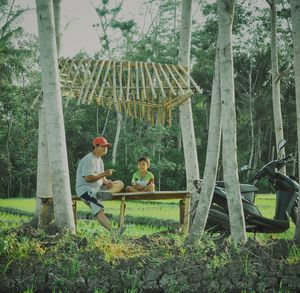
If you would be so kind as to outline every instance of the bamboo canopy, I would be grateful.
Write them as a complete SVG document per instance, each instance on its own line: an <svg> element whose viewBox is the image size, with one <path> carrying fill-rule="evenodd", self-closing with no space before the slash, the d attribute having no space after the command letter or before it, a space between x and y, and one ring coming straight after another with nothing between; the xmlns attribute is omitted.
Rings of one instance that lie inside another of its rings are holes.
<svg viewBox="0 0 300 293"><path fill-rule="evenodd" d="M130 116L141 119L146 118L148 122L160 124L165 124L165 116L167 115L170 124L172 109L180 104L192 96L193 92L201 92L199 88L188 72L188 68L179 65L167 64L159 64L151 62L101 60L89 58L59 58L59 66L61 83L62 95L67 98L76 98L78 104L91 104L94 100L98 105L109 106L114 105L115 109Z"/></svg>

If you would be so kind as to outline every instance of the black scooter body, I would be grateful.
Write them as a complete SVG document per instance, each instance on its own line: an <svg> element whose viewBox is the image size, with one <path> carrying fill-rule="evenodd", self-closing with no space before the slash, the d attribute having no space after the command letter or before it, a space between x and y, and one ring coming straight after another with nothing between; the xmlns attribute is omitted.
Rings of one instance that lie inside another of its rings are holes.
<svg viewBox="0 0 300 293"><path fill-rule="evenodd" d="M290 177L279 172L276 169L288 161L287 157L283 159L273 161L267 164L253 177L256 181L263 177L268 177L274 188L276 193L276 207L274 213L274 219L269 219L263 216L255 204L255 194L258 190L256 186L249 184L240 184L241 196L247 232L276 233L280 233L285 231L290 228L289 220L290 216L296 225L297 220L297 215L299 195L299 186L297 182L290 178ZM228 212L227 197L224 182L217 181L216 184L210 209L206 228L219 231L230 231L229 210ZM201 193L201 182L197 180L193 183L198 187L198 193Z"/></svg>

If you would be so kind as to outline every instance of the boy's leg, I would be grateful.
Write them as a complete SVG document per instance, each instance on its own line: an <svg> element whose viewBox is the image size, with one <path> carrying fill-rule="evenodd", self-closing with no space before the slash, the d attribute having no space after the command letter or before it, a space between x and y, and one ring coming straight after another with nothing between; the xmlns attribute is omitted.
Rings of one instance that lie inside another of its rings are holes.
<svg viewBox="0 0 300 293"><path fill-rule="evenodd" d="M151 184L150 184L146 186L143 191L147 191L152 192L154 191L154 186Z"/></svg>
<svg viewBox="0 0 300 293"><path fill-rule="evenodd" d="M131 186L127 186L126 189L127 192L138 192L140 191Z"/></svg>

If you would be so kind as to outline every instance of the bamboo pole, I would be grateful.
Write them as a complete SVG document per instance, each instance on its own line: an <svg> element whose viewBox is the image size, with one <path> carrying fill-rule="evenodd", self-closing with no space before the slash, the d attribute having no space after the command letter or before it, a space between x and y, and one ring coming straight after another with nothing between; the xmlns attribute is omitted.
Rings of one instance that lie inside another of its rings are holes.
<svg viewBox="0 0 300 293"><path fill-rule="evenodd" d="M130 65L130 61L128 61L127 66L127 81L126 98L126 102L128 111L128 115L131 116L131 106L129 93L130 91L130 87L131 75L130 77L131 72L130 69L131 69Z"/></svg>
<svg viewBox="0 0 300 293"><path fill-rule="evenodd" d="M117 112L121 112L121 108L120 110L118 102L117 100L116 85L116 61L113 61L112 73L113 79L113 99L115 108Z"/></svg>
<svg viewBox="0 0 300 293"><path fill-rule="evenodd" d="M182 94L186 94L185 93L180 84L175 77L171 70L167 64L165 64L165 66L169 72L172 78L180 90Z"/></svg>
<svg viewBox="0 0 300 293"><path fill-rule="evenodd" d="M145 62L145 67L146 71L149 81L150 87L152 91L152 99L151 104L152 102L151 110L151 114L150 112L151 118L151 124L154 125L154 114L155 112L153 108L155 103L154 104L154 99L157 100L157 97L153 83L153 81L150 74L147 64Z"/></svg>
<svg viewBox="0 0 300 293"><path fill-rule="evenodd" d="M175 65L171 64L171 65L173 69L179 77L184 85L188 88L190 87L188 83L187 83L185 78L182 76L178 70Z"/></svg>
<svg viewBox="0 0 300 293"><path fill-rule="evenodd" d="M84 96L83 97L83 101L85 101L88 94L91 86L92 84L93 79L97 69L100 62L100 60L98 60L94 63L96 63L93 68L92 73L90 75L89 81L87 86L85 90Z"/></svg>
<svg viewBox="0 0 300 293"><path fill-rule="evenodd" d="M183 66L179 65L178 65L179 67L183 72L189 79L191 81L195 88L198 93L201 94L202 92L201 90L193 79L190 75L184 68Z"/></svg>
<svg viewBox="0 0 300 293"><path fill-rule="evenodd" d="M74 77L71 84L70 85L69 90L67 91L72 92L76 81L79 74L80 70L79 70L82 65L84 58L81 58L78 65L77 64L77 68L75 72Z"/></svg>
<svg viewBox="0 0 300 293"><path fill-rule="evenodd" d="M143 62L140 62L140 67L142 82L143 89L142 94L142 106L141 117L144 117L145 111L145 99L147 102L147 95L145 82L143 68Z"/></svg>
<svg viewBox="0 0 300 293"><path fill-rule="evenodd" d="M122 106L123 108L124 113L125 113L129 112L127 110L125 99L125 94L124 96L123 94L123 85L122 87L123 79L123 61L120 61L119 79L120 80L119 82L120 86L119 87L119 93L120 91L119 99L121 104L121 108ZM123 100L123 95L124 97L124 98ZM125 83L124 84L125 86Z"/></svg>
<svg viewBox="0 0 300 293"><path fill-rule="evenodd" d="M170 82L168 77L161 64L158 64L161 71L162 72L165 79L165 80L169 86L170 89L173 95L176 96L176 93L171 83Z"/></svg>
<svg viewBox="0 0 300 293"><path fill-rule="evenodd" d="M106 71L102 82L100 90L98 96L99 97L97 102L100 104L102 95L103 93L104 88L106 81L109 71L111 64L112 61L110 60L107 65Z"/></svg>
<svg viewBox="0 0 300 293"><path fill-rule="evenodd" d="M162 95L165 99L166 96L162 82L159 76L158 69L157 71L156 67L152 61L152 63L154 71L156 77L162 93Z"/></svg>
<svg viewBox="0 0 300 293"><path fill-rule="evenodd" d="M136 87L137 101L140 101L139 86L139 81L138 66L138 62L135 62L136 76ZM137 119L137 114L136 103L134 103L134 110L135 116ZM140 114L140 111L139 112Z"/></svg>
<svg viewBox="0 0 300 293"><path fill-rule="evenodd" d="M82 100L82 94L83 96L84 89L86 85L88 77L86 68L85 66L85 70L83 70L83 78L82 85L80 91L78 100L77 104L79 105L82 102L85 102L83 101ZM89 61L86 66L87 66L88 69L89 67L92 59L89 59Z"/></svg>
<svg viewBox="0 0 300 293"><path fill-rule="evenodd" d="M91 92L89 97L88 100L88 104L90 104L92 100L96 87L99 81L100 76L102 72L103 67L104 67L105 62L106 61L102 60L99 71L98 72L95 80L94 85Z"/></svg>

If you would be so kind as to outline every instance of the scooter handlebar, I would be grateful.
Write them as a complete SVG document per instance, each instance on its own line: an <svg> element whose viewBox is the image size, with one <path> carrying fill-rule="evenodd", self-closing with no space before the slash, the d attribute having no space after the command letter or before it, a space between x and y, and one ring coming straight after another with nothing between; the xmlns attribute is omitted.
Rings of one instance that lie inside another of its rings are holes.
<svg viewBox="0 0 300 293"><path fill-rule="evenodd" d="M253 184L256 181L262 177L268 174L271 175L273 175L275 171L275 168L279 169L294 159L292 154L290 154L283 158L270 162L267 164L261 169L251 178L250 178L249 182Z"/></svg>

